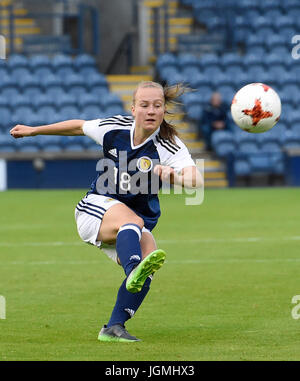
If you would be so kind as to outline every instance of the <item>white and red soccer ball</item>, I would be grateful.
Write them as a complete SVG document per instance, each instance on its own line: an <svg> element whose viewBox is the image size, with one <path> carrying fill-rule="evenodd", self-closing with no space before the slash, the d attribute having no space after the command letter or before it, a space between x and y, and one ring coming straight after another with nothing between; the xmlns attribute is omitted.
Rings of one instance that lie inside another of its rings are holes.
<svg viewBox="0 0 300 381"><path fill-rule="evenodd" d="M250 133L261 133L270 130L279 120L281 113L281 102L277 93L270 87L262 83L251 83L241 88L235 95L232 101L231 110L232 117L234 121L241 129Z"/></svg>

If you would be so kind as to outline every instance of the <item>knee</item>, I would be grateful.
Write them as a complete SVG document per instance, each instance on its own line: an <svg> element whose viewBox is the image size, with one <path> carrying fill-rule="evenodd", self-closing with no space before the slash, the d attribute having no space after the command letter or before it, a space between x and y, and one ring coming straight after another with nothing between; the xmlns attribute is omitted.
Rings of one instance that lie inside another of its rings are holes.
<svg viewBox="0 0 300 381"><path fill-rule="evenodd" d="M126 224L134 224L139 226L141 230L143 229L144 225L144 220L138 216L136 215L137 216L133 216L129 218L128 218L127 222L122 223L122 225L120 225L120 227Z"/></svg>

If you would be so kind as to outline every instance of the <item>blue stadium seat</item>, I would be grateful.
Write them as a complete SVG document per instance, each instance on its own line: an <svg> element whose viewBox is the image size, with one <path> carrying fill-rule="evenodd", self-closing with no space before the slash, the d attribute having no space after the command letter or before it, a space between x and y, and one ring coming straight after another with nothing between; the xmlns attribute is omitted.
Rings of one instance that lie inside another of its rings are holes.
<svg viewBox="0 0 300 381"><path fill-rule="evenodd" d="M222 95L222 99L228 104L231 105L231 103L236 92L236 88L234 86L230 85L220 85L222 86L218 86L217 91Z"/></svg>
<svg viewBox="0 0 300 381"><path fill-rule="evenodd" d="M300 135L300 121L297 122L297 121L293 123L291 127L290 125L290 130L294 132L299 135ZM282 119L280 122L283 123Z"/></svg>
<svg viewBox="0 0 300 381"><path fill-rule="evenodd" d="M250 164L252 174L253 172L260 173L272 173L275 171L274 167L274 163L272 162L270 153L268 153L256 152L255 155L251 154L248 155L248 159Z"/></svg>
<svg viewBox="0 0 300 381"><path fill-rule="evenodd" d="M252 65L248 67L247 74L252 78L256 78L254 77L260 76L265 73L265 67L261 64L252 64Z"/></svg>
<svg viewBox="0 0 300 381"><path fill-rule="evenodd" d="M280 64L275 64L271 66L270 65L268 72L272 77L277 79L277 83L278 81L280 84L280 85L285 83L282 80L286 72L286 69L284 65Z"/></svg>
<svg viewBox="0 0 300 381"><path fill-rule="evenodd" d="M15 97L11 98L10 103L12 111L15 113L18 111L22 111L33 107L32 101L30 97L26 96L19 94L21 95L16 95Z"/></svg>
<svg viewBox="0 0 300 381"><path fill-rule="evenodd" d="M232 65L234 66L230 66L226 67L224 73L230 78L232 78L232 82L234 83L237 76L239 76L243 75L244 71L243 66L239 65L238 66Z"/></svg>
<svg viewBox="0 0 300 381"><path fill-rule="evenodd" d="M158 70L159 71L166 65L178 67L177 58L174 54L170 53L165 53L160 55L159 55L156 62L156 67Z"/></svg>
<svg viewBox="0 0 300 381"><path fill-rule="evenodd" d="M9 98L9 99L14 97L20 94L21 91L19 87L18 83L16 79L10 76L5 76L1 78L0 79L0 84L1 96Z"/></svg>
<svg viewBox="0 0 300 381"><path fill-rule="evenodd" d="M235 153L237 148L234 141L226 142L221 142L216 145L215 145L214 149L216 153L219 157L224 158L231 154Z"/></svg>
<svg viewBox="0 0 300 381"><path fill-rule="evenodd" d="M99 106L89 105L80 113L81 117L81 119L85 120L89 120L105 118L106 116L106 114L103 109Z"/></svg>
<svg viewBox="0 0 300 381"><path fill-rule="evenodd" d="M215 16L215 10L211 9L199 9L196 7L194 7L193 15L198 22L202 24L207 25L208 20L212 20Z"/></svg>
<svg viewBox="0 0 300 381"><path fill-rule="evenodd" d="M42 93L40 96L34 99L33 103L36 110L37 111L38 111L40 107L47 106L55 106L55 103L52 96L46 93Z"/></svg>
<svg viewBox="0 0 300 381"><path fill-rule="evenodd" d="M0 59L0 78L4 76L8 76L9 74L9 69L7 63L8 62L2 59Z"/></svg>
<svg viewBox="0 0 300 381"><path fill-rule="evenodd" d="M6 128L11 123L12 115L10 103L10 101L8 98L0 96L0 116L1 114L0 121L0 126L4 128Z"/></svg>
<svg viewBox="0 0 300 381"><path fill-rule="evenodd" d="M181 99L185 106L188 107L195 105L200 106L202 101L201 98L202 98L202 94L198 91L196 92L189 92L182 95Z"/></svg>
<svg viewBox="0 0 300 381"><path fill-rule="evenodd" d="M296 84L283 84L281 91L281 93L291 94L290 95L291 97L295 99L297 99L300 90L300 86L299 86Z"/></svg>
<svg viewBox="0 0 300 381"><path fill-rule="evenodd" d="M181 71L182 70L187 67L193 67L200 68L200 64L199 59L196 55L189 53L180 53L177 58L177 63L176 67L177 65Z"/></svg>
<svg viewBox="0 0 300 381"><path fill-rule="evenodd" d="M178 83L184 82L185 78L184 77L181 73L177 72L178 73L174 73L172 76L168 76L167 80L166 78L168 84L170 85L174 85Z"/></svg>
<svg viewBox="0 0 300 381"><path fill-rule="evenodd" d="M55 98L60 96L60 95L65 93L63 86L63 82L62 82L61 78L55 75L48 75L50 76L42 77L41 80L41 84L43 89L45 93L50 94Z"/></svg>
<svg viewBox="0 0 300 381"><path fill-rule="evenodd" d="M201 76L202 75L199 69L200 68L188 66L186 68L182 69L181 74L185 80L185 82L189 83L193 82L193 79L199 75Z"/></svg>
<svg viewBox="0 0 300 381"><path fill-rule="evenodd" d="M94 57L88 54L81 54L77 56L74 59L73 63L76 70L79 74L85 77L88 75L93 74L98 72L97 65L96 61Z"/></svg>
<svg viewBox="0 0 300 381"><path fill-rule="evenodd" d="M46 120L50 120L57 111L57 109L53 103L51 105L50 101L49 103L43 102L45 103L40 103L38 107L36 107L37 111L37 113L41 119Z"/></svg>
<svg viewBox="0 0 300 381"><path fill-rule="evenodd" d="M85 146L87 151L99 151L99 152L103 150L101 145L97 144L95 141L91 139L87 139L86 144Z"/></svg>
<svg viewBox="0 0 300 381"><path fill-rule="evenodd" d="M264 46L271 51L275 47L281 46L285 47L287 43L285 37L280 34L274 34L270 36L269 37L269 38L264 40ZM269 57L267 55L266 57L266 64ZM283 57L282 57L283 59L285 58ZM279 55L278 57L280 57ZM282 63L282 60L281 61Z"/></svg>
<svg viewBox="0 0 300 381"><path fill-rule="evenodd" d="M17 139L16 142L16 148L18 152L36 152L40 151L40 146L39 141L35 138L37 137L26 137L28 138L21 139Z"/></svg>
<svg viewBox="0 0 300 381"><path fill-rule="evenodd" d="M241 16L237 16L235 19L234 26L234 34L233 36L235 43L244 43L248 37L251 32L251 28L248 24L246 20L242 17Z"/></svg>
<svg viewBox="0 0 300 381"><path fill-rule="evenodd" d="M99 118L98 115L101 115L103 110L100 102L98 98L90 94L83 94L78 100L78 105L80 109L81 113L84 113L86 118L91 119L95 119Z"/></svg>
<svg viewBox="0 0 300 381"><path fill-rule="evenodd" d="M62 151L63 147L63 142L62 144L63 138L64 137L52 135L43 135L42 138L44 138L40 140L41 148L43 150L49 152L58 152Z"/></svg>
<svg viewBox="0 0 300 381"><path fill-rule="evenodd" d="M238 4L239 6L241 11L245 10L246 9L259 10L259 2L256 0L240 0Z"/></svg>
<svg viewBox="0 0 300 381"><path fill-rule="evenodd" d="M216 87L214 88L218 88L222 86L234 86L234 81L231 75L225 75L227 74L222 72L220 73L216 73L212 78L212 84Z"/></svg>
<svg viewBox="0 0 300 381"><path fill-rule="evenodd" d="M201 55L200 61L199 61L202 68L202 70L204 70L208 67L212 68L213 67L221 68L221 61L217 54L209 53L202 56Z"/></svg>
<svg viewBox="0 0 300 381"><path fill-rule="evenodd" d="M300 148L300 134L292 130L290 131L286 131L286 133L282 141L282 143L285 149L290 148Z"/></svg>
<svg viewBox="0 0 300 381"><path fill-rule="evenodd" d="M271 26L263 26L259 28L256 33L259 37L261 37L265 39L269 39L275 32L274 33L274 28Z"/></svg>
<svg viewBox="0 0 300 381"><path fill-rule="evenodd" d="M236 127L233 131L234 140L239 147L240 144L249 143L247 142L258 144L258 138L257 138L259 134L256 134L248 133L245 131L236 126Z"/></svg>
<svg viewBox="0 0 300 381"><path fill-rule="evenodd" d="M58 96L60 97L53 98L54 103L57 108L59 108L65 106L76 106L77 104L77 100L75 96L71 94L65 93L63 93Z"/></svg>
<svg viewBox="0 0 300 381"><path fill-rule="evenodd" d="M280 141L275 139L266 139L265 141L260 144L261 152L281 152L282 150Z"/></svg>
<svg viewBox="0 0 300 381"><path fill-rule="evenodd" d="M277 7L272 7L268 9L264 9L264 15L265 17L271 19L269 20L273 20L283 15L281 8Z"/></svg>
<svg viewBox="0 0 300 381"><path fill-rule="evenodd" d="M21 77L19 82L20 88L23 94L24 95L32 99L34 99L42 94L43 90L43 89L37 77L33 75L29 75Z"/></svg>
<svg viewBox="0 0 300 381"><path fill-rule="evenodd" d="M250 26L254 25L255 21L262 17L262 15L258 7L254 7L256 8L249 8L243 9L242 14L244 18L249 23L249 27Z"/></svg>
<svg viewBox="0 0 300 381"><path fill-rule="evenodd" d="M123 106L114 104L116 105L107 105L103 111L102 109L102 113L106 116L104 117L111 117L115 115L125 115L127 114L124 109ZM96 117L98 117L97 114Z"/></svg>
<svg viewBox="0 0 300 381"><path fill-rule="evenodd" d="M273 24L277 30L279 32L282 28L289 27L293 28L294 26L294 19L289 17L288 15L283 15L279 17L272 20L273 22Z"/></svg>
<svg viewBox="0 0 300 381"><path fill-rule="evenodd" d="M16 144L16 140L11 137L10 134L6 133L7 134L0 134L0 152L15 152L17 149Z"/></svg>
<svg viewBox="0 0 300 381"><path fill-rule="evenodd" d="M106 93L108 92L108 85L107 80L103 74L97 73L98 74L94 74L87 76L87 83L88 91L93 94L101 96Z"/></svg>
<svg viewBox="0 0 300 381"><path fill-rule="evenodd" d="M65 100L65 102L60 105L58 109L59 109L59 113L62 119L62 120L75 119L80 119L80 111L76 104L69 103Z"/></svg>
<svg viewBox="0 0 300 381"><path fill-rule="evenodd" d="M245 85L249 83L254 82L250 76L248 74L244 72L245 73L238 73L238 75L232 78L233 82L233 86L235 86L236 90L237 90Z"/></svg>
<svg viewBox="0 0 300 381"><path fill-rule="evenodd" d="M264 63L264 59L260 56L255 55L255 54L248 53L241 57L242 61L242 64L244 68L244 70L247 70L250 66L258 64L262 64Z"/></svg>
<svg viewBox="0 0 300 381"><path fill-rule="evenodd" d="M68 56L61 54L59 54L55 56L54 57L51 62L52 62L52 66L54 70L56 75L60 76L63 80L67 75L74 74L75 74L76 70L72 59L70 56Z"/></svg>
<svg viewBox="0 0 300 381"><path fill-rule="evenodd" d="M218 66L212 66L208 65L204 68L203 73L203 75L206 76L212 81L213 78L217 75L222 75L223 73L222 68Z"/></svg>
<svg viewBox="0 0 300 381"><path fill-rule="evenodd" d="M246 41L245 42L246 45L248 50L252 48L253 47L264 47L265 43L265 41L264 37L260 36L256 34L250 34Z"/></svg>
<svg viewBox="0 0 300 381"><path fill-rule="evenodd" d="M42 55L34 55L36 56L32 56L29 60L29 65L32 73L39 78L45 77L49 75L53 75L54 73L51 62L48 56Z"/></svg>
<svg viewBox="0 0 300 381"><path fill-rule="evenodd" d="M300 122L300 113L299 109L294 109L294 111L290 113L291 114L285 116L285 118L289 121L290 125L290 126L296 123Z"/></svg>
<svg viewBox="0 0 300 381"><path fill-rule="evenodd" d="M67 137L63 137L62 144L64 150L67 151L72 151L79 152L84 150L86 146L86 141L87 141L86 137L82 136L65 136Z"/></svg>
<svg viewBox="0 0 300 381"><path fill-rule="evenodd" d="M274 20L271 19L264 16L260 16L258 17L254 17L251 19L247 18L248 20L251 24L254 31L261 29L259 28L268 27L272 27L273 25Z"/></svg>
<svg viewBox="0 0 300 381"><path fill-rule="evenodd" d="M235 143L233 132L225 130L220 130L222 131L214 131L211 138L212 146L214 147L221 143L228 142L230 143L233 142Z"/></svg>
<svg viewBox="0 0 300 381"><path fill-rule="evenodd" d="M287 8L286 12L286 16L290 18L290 19L294 21L296 27L298 22L298 21L300 18L300 7L298 2L298 5L295 7L293 7Z"/></svg>
<svg viewBox="0 0 300 381"><path fill-rule="evenodd" d="M123 107L123 104L120 98L116 94L112 93L108 93L106 96L99 100L101 103L102 108L106 109L107 107L112 106L119 106Z"/></svg>
<svg viewBox="0 0 300 381"><path fill-rule="evenodd" d="M88 87L84 78L84 77L81 76L77 74L72 74L74 75L69 75L65 78L64 83L64 87L65 91L78 97L78 96L87 92L88 91Z"/></svg>
<svg viewBox="0 0 300 381"><path fill-rule="evenodd" d="M30 74L30 70L28 58L23 55L17 54L13 54L9 57L7 65L9 69L10 73L14 78L19 79L21 76Z"/></svg>
<svg viewBox="0 0 300 381"><path fill-rule="evenodd" d="M188 118L196 121L200 121L202 114L202 108L200 103L190 103L192 104L188 104L185 106L186 114Z"/></svg>
<svg viewBox="0 0 300 381"><path fill-rule="evenodd" d="M172 65L165 65L167 66L163 67L159 70L159 74L161 79L167 81L173 77L173 76L180 75L179 73L179 69L176 67Z"/></svg>
<svg viewBox="0 0 300 381"><path fill-rule="evenodd" d="M240 68L241 68L243 63L243 59L239 54L235 53L226 53L224 54L223 54L220 61L223 68L223 70L227 70L230 68L235 68L233 69Z"/></svg>
<svg viewBox="0 0 300 381"><path fill-rule="evenodd" d="M246 176L251 174L251 167L249 161L248 162L247 158L241 159L243 158L237 158L234 162L234 172L236 176Z"/></svg>
<svg viewBox="0 0 300 381"><path fill-rule="evenodd" d="M93 95L88 93L85 93L80 95L77 101L78 104L81 109L81 111L84 111L85 108L89 106L99 106L101 105L99 99Z"/></svg>
<svg viewBox="0 0 300 381"><path fill-rule="evenodd" d="M255 153L255 154L259 152L259 146L257 141L240 141L238 147L238 151L244 153Z"/></svg>

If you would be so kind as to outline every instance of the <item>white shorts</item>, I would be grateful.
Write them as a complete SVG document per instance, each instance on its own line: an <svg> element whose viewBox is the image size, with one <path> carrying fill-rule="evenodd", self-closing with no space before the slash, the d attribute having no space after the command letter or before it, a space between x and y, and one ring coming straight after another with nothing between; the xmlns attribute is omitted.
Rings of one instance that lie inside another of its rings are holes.
<svg viewBox="0 0 300 381"><path fill-rule="evenodd" d="M89 194L82 199L77 205L75 209L75 218L77 226L78 233L82 240L87 243L94 245L102 249L108 256L110 258L117 263L117 255L115 245L110 245L103 243L97 239L98 235L101 225L103 216L108 209L114 205L123 203L115 199L108 197L100 195L94 194ZM152 234L149 230L143 227L142 232L147 232Z"/></svg>

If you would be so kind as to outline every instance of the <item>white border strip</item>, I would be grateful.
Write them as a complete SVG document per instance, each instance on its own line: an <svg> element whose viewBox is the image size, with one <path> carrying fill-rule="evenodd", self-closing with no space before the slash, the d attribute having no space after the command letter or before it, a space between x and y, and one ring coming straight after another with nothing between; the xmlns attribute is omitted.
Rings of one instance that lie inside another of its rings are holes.
<svg viewBox="0 0 300 381"><path fill-rule="evenodd" d="M7 188L7 169L6 160L2 159L0 159L0 191L5 191Z"/></svg>

